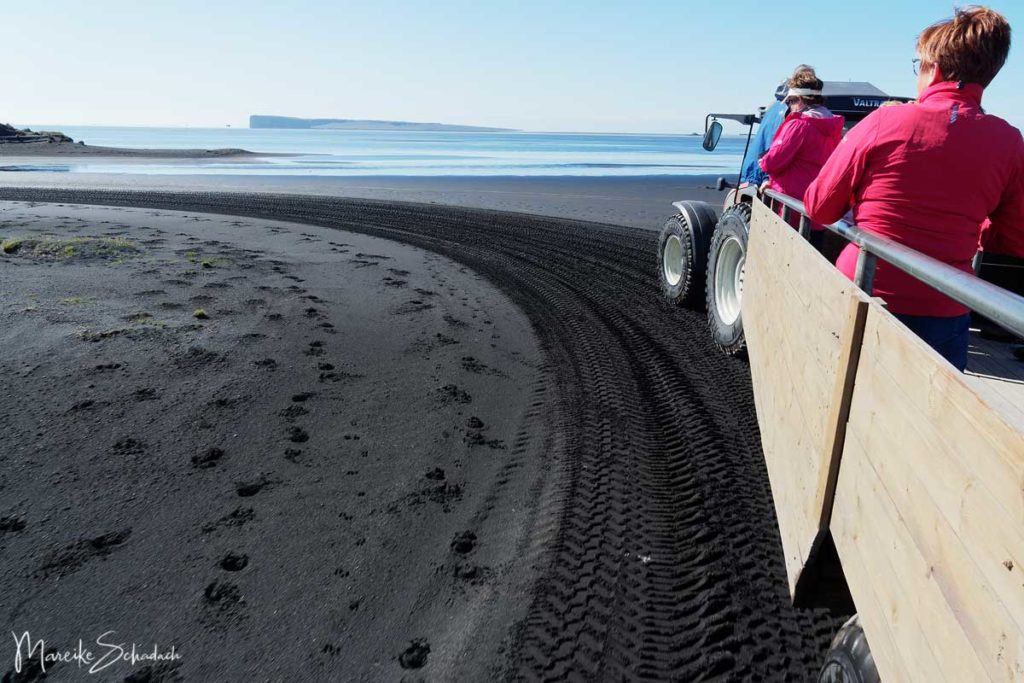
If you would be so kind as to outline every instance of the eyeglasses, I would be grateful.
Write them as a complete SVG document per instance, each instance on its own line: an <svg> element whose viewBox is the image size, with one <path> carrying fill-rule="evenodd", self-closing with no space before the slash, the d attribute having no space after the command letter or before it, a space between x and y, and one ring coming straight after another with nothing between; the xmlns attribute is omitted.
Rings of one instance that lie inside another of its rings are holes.
<svg viewBox="0 0 1024 683"><path fill-rule="evenodd" d="M913 58L912 61L913 68L913 72L916 77L920 72L921 60L920 58Z"/></svg>

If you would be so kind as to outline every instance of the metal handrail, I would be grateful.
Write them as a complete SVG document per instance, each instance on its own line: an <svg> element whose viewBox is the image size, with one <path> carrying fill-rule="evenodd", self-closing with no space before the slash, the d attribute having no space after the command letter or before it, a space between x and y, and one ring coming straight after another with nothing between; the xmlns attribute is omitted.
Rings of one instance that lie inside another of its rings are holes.
<svg viewBox="0 0 1024 683"><path fill-rule="evenodd" d="M866 293L871 294L876 256L1017 335L1024 337L1024 298L890 239L872 234L844 220L824 226L860 248L857 264L855 281ZM803 202L772 190L765 190L765 196L806 217L806 210Z"/></svg>

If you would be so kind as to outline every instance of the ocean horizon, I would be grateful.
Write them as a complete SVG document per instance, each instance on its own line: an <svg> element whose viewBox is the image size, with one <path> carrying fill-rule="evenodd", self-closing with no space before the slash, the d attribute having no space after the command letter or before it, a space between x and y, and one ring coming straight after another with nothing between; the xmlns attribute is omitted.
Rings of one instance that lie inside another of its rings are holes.
<svg viewBox="0 0 1024 683"><path fill-rule="evenodd" d="M686 176L733 173L738 169L746 136L724 136L714 154L703 151L699 135L617 133L478 132L219 128L162 128L154 127L29 125L33 130L58 130L87 145L141 149L198 149L239 148L269 156L208 159L113 159L98 157L41 158L1 164L4 171L165 175L232 175L334 177L355 176L648 176L653 175Z"/></svg>

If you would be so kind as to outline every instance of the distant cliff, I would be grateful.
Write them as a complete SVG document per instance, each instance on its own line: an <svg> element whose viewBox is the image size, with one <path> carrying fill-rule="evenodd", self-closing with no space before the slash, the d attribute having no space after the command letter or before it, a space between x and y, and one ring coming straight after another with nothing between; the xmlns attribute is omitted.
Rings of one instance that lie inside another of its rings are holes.
<svg viewBox="0 0 1024 683"><path fill-rule="evenodd" d="M496 128L432 123L421 123L398 121L363 120L343 119L306 119L282 116L252 115L249 122L249 128L302 129L336 129L359 130L399 130L469 132L513 132L513 129Z"/></svg>

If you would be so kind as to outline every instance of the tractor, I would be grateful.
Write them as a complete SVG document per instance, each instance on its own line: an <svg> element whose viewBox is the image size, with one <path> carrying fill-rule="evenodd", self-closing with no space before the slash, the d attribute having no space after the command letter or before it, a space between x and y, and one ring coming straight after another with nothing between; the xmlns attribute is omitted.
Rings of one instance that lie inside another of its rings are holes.
<svg viewBox="0 0 1024 683"><path fill-rule="evenodd" d="M735 182L719 177L717 190L729 190L721 213L709 203L700 201L679 201L672 204L678 210L664 225L658 241L658 265L662 292L670 302L692 308L706 307L709 329L713 340L720 349L730 355L742 352L745 347L741 310L744 267L751 214L751 203L759 198L758 187L741 184L742 168ZM825 82L823 90L824 105L835 114L843 116L848 129L885 103L891 101L907 102L908 98L892 97L867 82ZM716 148L723 132L722 120L734 121L747 128L744 155L746 159L755 125L761 123L765 107L752 114L710 114L706 115L703 148L710 152ZM776 91L776 100L783 100L787 89L782 85Z"/></svg>

